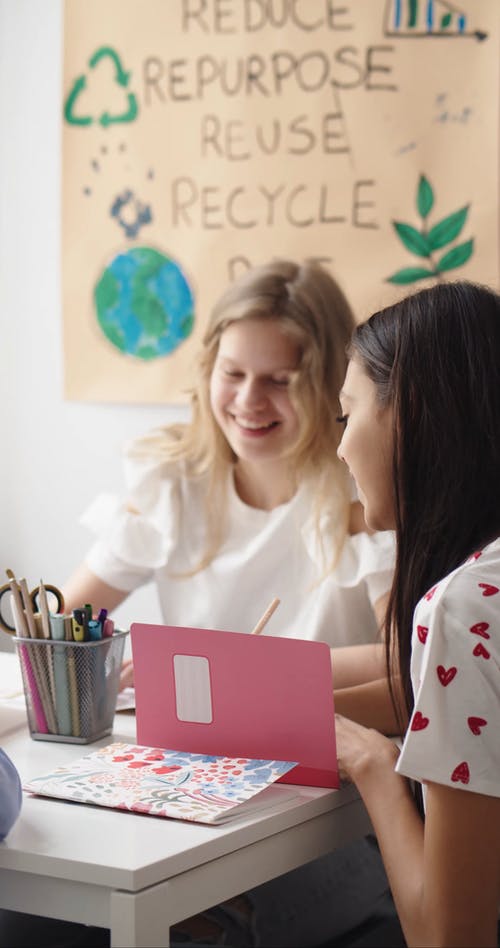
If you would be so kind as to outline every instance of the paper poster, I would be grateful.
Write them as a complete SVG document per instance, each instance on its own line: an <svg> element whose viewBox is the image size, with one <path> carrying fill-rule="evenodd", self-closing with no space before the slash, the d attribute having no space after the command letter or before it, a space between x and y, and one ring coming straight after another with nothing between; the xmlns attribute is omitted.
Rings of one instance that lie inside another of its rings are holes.
<svg viewBox="0 0 500 948"><path fill-rule="evenodd" d="M184 402L208 313L227 283L249 266L277 257L320 260L338 278L360 321L376 309L437 280L468 279L498 286L498 3L494 0L343 0L66 0L64 12L62 255L65 394L68 399L113 402Z"/></svg>

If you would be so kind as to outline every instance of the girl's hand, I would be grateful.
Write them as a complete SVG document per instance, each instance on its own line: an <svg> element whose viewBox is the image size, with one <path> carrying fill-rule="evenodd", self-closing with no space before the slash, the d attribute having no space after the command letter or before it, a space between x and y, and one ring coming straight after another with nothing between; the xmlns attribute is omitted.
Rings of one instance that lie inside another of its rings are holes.
<svg viewBox="0 0 500 948"><path fill-rule="evenodd" d="M372 729L367 728L338 714L336 714L336 742L339 771L341 778L357 783L366 773L379 768L389 768L393 770L400 752L394 742Z"/></svg>
<svg viewBox="0 0 500 948"><path fill-rule="evenodd" d="M133 663L131 659L123 661L121 670L120 677L119 691L123 691L125 688L133 686L134 682Z"/></svg>

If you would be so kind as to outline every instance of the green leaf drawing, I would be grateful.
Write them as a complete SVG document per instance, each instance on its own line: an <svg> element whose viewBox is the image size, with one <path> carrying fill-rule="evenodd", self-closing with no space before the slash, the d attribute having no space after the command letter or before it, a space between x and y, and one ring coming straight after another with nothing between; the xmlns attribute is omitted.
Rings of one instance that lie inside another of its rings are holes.
<svg viewBox="0 0 500 948"><path fill-rule="evenodd" d="M436 271L441 272L456 268L462 265L468 261L473 252L474 240L470 239L464 243L459 245L446 253L436 265Z"/></svg>
<svg viewBox="0 0 500 948"><path fill-rule="evenodd" d="M467 205L458 211L448 216L431 228L427 236L430 250L436 250L441 248L455 239L461 231L467 217L469 206Z"/></svg>
<svg viewBox="0 0 500 948"><path fill-rule="evenodd" d="M460 235L468 215L469 205L465 205L457 211L448 215L429 228L425 220L435 205L434 192L429 180L421 173L418 183L416 199L417 208L422 221L420 229L409 224L396 221L391 222L399 238L407 250L419 257L425 257L428 267L416 266L399 269L387 278L387 282L400 285L405 285L429 278L442 279L441 274L446 271L463 265L468 261L474 250L473 238L449 250L436 262L434 253L454 241Z"/></svg>
<svg viewBox="0 0 500 948"><path fill-rule="evenodd" d="M399 270L386 280L387 282L399 285L406 285L417 281L435 276L435 272L429 269L420 267L407 267Z"/></svg>
<svg viewBox="0 0 500 948"><path fill-rule="evenodd" d="M425 175L421 175L418 186L417 197L417 208L420 215L424 220L427 217L434 204L434 195L433 190L428 180Z"/></svg>
<svg viewBox="0 0 500 948"><path fill-rule="evenodd" d="M441 17L440 28L442 30L446 29L450 25L452 18L452 17L451 13L446 13L448 14L445 14Z"/></svg>
<svg viewBox="0 0 500 948"><path fill-rule="evenodd" d="M403 243L410 252L422 257L428 257L430 253L430 247L426 236L422 234L412 226L401 222L393 222L394 228Z"/></svg>

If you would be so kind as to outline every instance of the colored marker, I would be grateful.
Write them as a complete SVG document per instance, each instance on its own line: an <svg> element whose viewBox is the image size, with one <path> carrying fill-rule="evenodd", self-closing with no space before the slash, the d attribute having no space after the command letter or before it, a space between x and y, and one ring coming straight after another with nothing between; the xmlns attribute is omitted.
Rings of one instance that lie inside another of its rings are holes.
<svg viewBox="0 0 500 948"><path fill-rule="evenodd" d="M51 634L52 639L55 640L64 641L65 637L65 616L61 614L49 614L49 618Z"/></svg>
<svg viewBox="0 0 500 948"><path fill-rule="evenodd" d="M73 632L73 640L76 642L83 642L85 638L84 610L76 609L73 612L72 624Z"/></svg>
<svg viewBox="0 0 500 948"><path fill-rule="evenodd" d="M71 614L63 614L64 624L64 628L65 636L64 634L65 641L71 642L74 641L73 636L73 618Z"/></svg>
<svg viewBox="0 0 500 948"><path fill-rule="evenodd" d="M55 687L55 700L58 731L61 735L68 736L72 735L71 702L67 663L67 647L59 645L53 645L53 656ZM49 618L52 639L56 641L65 641L65 616L60 614L50 614Z"/></svg>
<svg viewBox="0 0 500 948"><path fill-rule="evenodd" d="M90 640L100 640L102 637L102 629L101 622L97 620L90 619L87 624L87 628Z"/></svg>

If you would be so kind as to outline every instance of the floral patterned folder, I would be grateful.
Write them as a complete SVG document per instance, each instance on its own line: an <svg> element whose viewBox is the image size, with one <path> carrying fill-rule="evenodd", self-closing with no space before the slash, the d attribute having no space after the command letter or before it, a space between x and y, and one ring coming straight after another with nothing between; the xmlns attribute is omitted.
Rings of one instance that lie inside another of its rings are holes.
<svg viewBox="0 0 500 948"><path fill-rule="evenodd" d="M24 790L41 795L158 816L212 824L222 822L254 809L271 807L297 794L297 790L290 786L270 787L274 782L294 767L296 762L210 756L121 743L112 743L48 774L32 779L24 785Z"/></svg>

